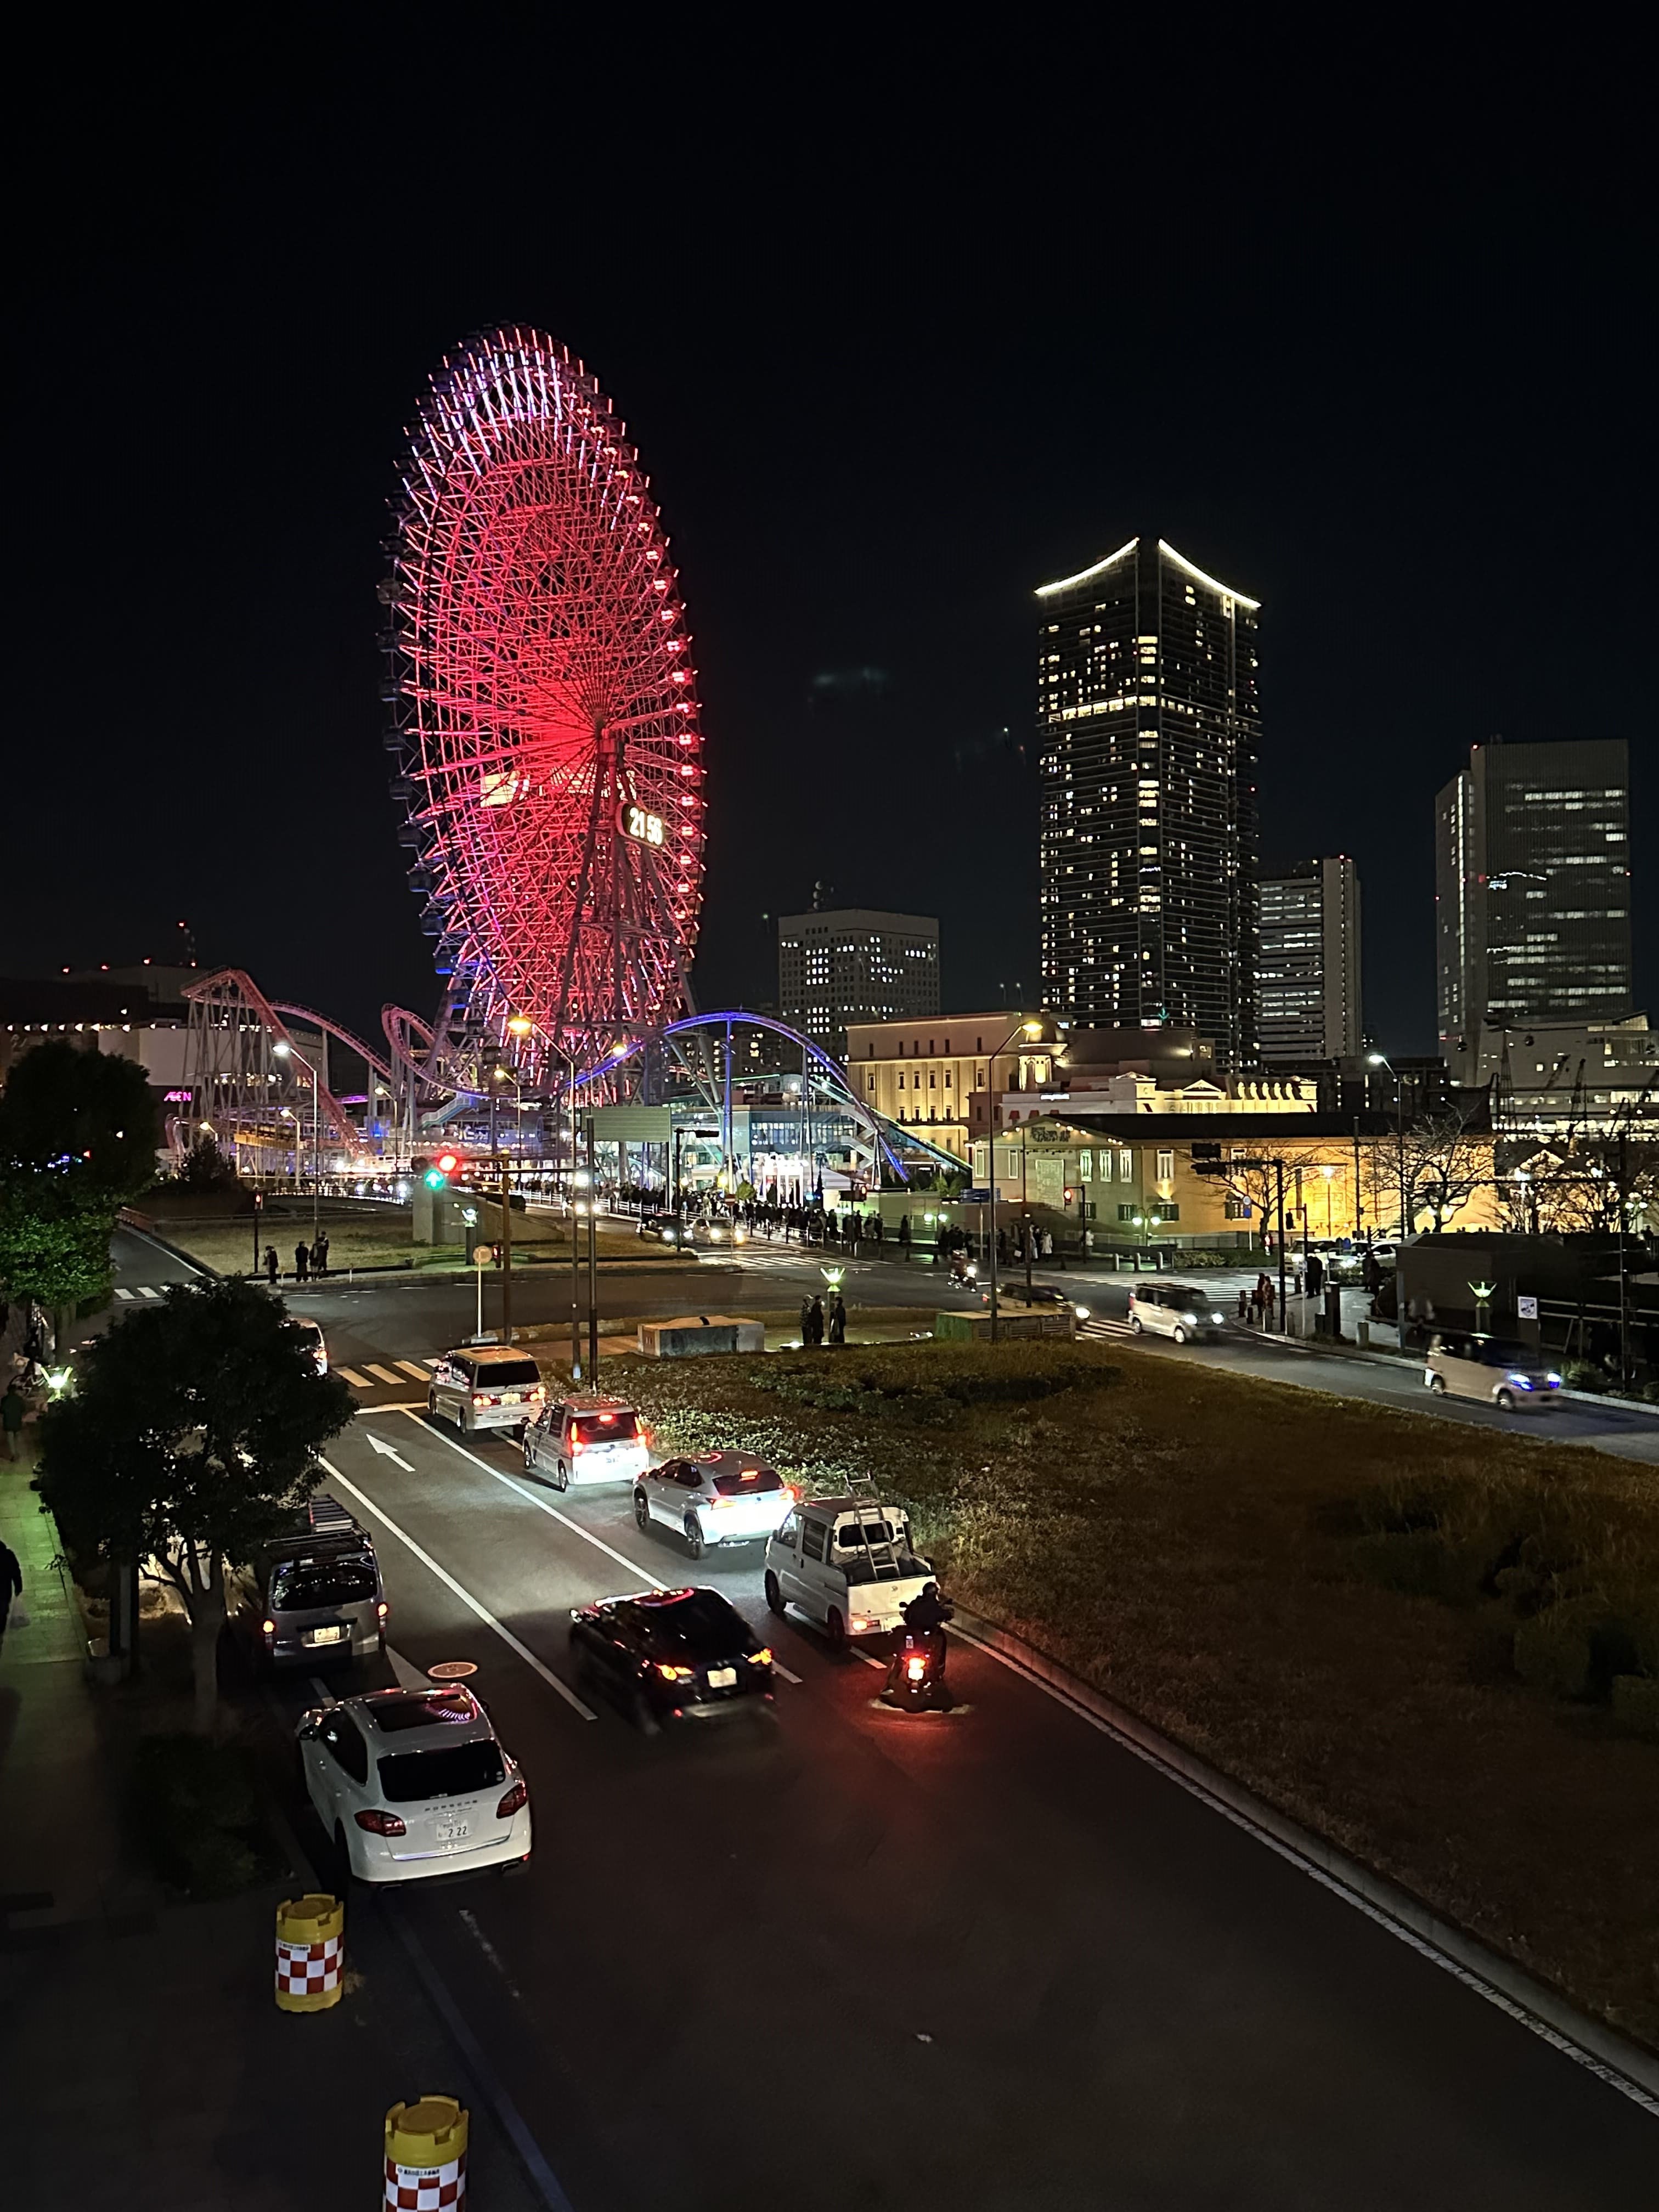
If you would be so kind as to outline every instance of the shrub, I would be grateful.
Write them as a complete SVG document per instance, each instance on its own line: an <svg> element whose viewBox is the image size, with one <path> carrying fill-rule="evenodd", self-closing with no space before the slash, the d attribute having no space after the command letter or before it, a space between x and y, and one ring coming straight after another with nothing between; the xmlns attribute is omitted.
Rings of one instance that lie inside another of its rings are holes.
<svg viewBox="0 0 1659 2212"><path fill-rule="evenodd" d="M1595 1686L1599 1641L1605 1624L1605 1609L1595 1600L1562 1601L1522 1623L1514 1634L1512 1654L1516 1670L1522 1679L1554 1696L1578 1700L1592 1695Z"/></svg>
<svg viewBox="0 0 1659 2212"><path fill-rule="evenodd" d="M270 1863L247 1755L236 1747L216 1747L200 1736L182 1735L149 1736L140 1742L133 1778L132 1810L137 1834L161 1879L199 1898L230 1895L249 1886Z"/></svg>

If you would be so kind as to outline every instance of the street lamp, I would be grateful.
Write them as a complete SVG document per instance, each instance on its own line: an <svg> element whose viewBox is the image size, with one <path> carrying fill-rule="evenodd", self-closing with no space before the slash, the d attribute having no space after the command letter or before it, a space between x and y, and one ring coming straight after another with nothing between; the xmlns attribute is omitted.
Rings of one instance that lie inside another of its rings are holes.
<svg viewBox="0 0 1659 2212"><path fill-rule="evenodd" d="M1397 1073L1385 1054L1374 1051L1368 1055L1369 1065L1387 1066L1395 1084L1396 1115L1397 1163L1399 1184L1400 1225L1395 1267L1395 1297L1398 1344L1402 1354L1407 1349L1406 1318L1400 1280L1400 1257L1408 1230L1407 1200L1403 1130L1403 1088Z"/></svg>
<svg viewBox="0 0 1659 2212"><path fill-rule="evenodd" d="M313 1246L317 1240L319 1231L319 1192L320 1171L319 1107L319 1083L316 1066L285 1039L277 1041L273 1048L276 1056L285 1060L292 1057L306 1068L311 1078L313 1114ZM299 1122L297 1115L291 1115L295 1123L296 1144L296 1171L299 1155Z"/></svg>
<svg viewBox="0 0 1659 2212"><path fill-rule="evenodd" d="M1018 1036L1034 1041L1042 1036L1043 1025L1040 1020L1028 1019L1016 1024L990 1056L988 1098L990 1133L988 1141L990 1211L988 1258L990 1273L989 1304L991 1341L1000 1340L1000 1314L997 1244L997 1181L995 1149L1000 1118L997 1100L995 1060Z"/></svg>

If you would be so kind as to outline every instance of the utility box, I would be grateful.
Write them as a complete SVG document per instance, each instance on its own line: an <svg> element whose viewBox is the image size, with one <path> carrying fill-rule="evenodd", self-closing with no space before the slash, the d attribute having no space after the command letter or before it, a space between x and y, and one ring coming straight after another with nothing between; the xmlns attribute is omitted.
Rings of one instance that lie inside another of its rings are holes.
<svg viewBox="0 0 1659 2212"><path fill-rule="evenodd" d="M998 1340L1037 1337L1071 1339L1076 1334L1075 1315L1069 1307L1011 1311L1006 1304L999 1310ZM988 1310L973 1311L941 1311L936 1315L933 1334L938 1341L989 1341L991 1334L991 1316Z"/></svg>
<svg viewBox="0 0 1659 2212"><path fill-rule="evenodd" d="M764 1352L764 1324L759 1320L737 1317L697 1316L640 1323L637 1345L641 1355L662 1359L721 1353Z"/></svg>

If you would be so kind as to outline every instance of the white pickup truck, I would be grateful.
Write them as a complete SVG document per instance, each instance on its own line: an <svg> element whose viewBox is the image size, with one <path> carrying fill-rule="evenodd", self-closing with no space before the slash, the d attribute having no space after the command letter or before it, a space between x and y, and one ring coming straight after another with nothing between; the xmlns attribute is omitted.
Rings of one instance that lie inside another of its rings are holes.
<svg viewBox="0 0 1659 2212"><path fill-rule="evenodd" d="M806 1500L789 1512L766 1545L764 1588L767 1605L780 1618L791 1602L824 1631L833 1646L848 1638L890 1632L902 1626L902 1609L934 1578L931 1565L913 1552L909 1522L899 1508L869 1498L844 1496Z"/></svg>

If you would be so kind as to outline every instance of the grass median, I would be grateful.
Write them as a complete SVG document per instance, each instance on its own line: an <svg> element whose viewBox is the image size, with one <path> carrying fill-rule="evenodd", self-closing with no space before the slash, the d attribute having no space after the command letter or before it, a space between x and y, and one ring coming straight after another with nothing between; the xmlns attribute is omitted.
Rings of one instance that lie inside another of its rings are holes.
<svg viewBox="0 0 1659 2212"><path fill-rule="evenodd" d="M757 1359L607 1363L606 1387L627 1391L677 1449L741 1443L820 1486L866 1468L908 1507L954 1595L1036 1644L1163 1730L1649 2046L1659 2049L1659 1475L1613 1457L1097 1346L861 1346Z"/></svg>

